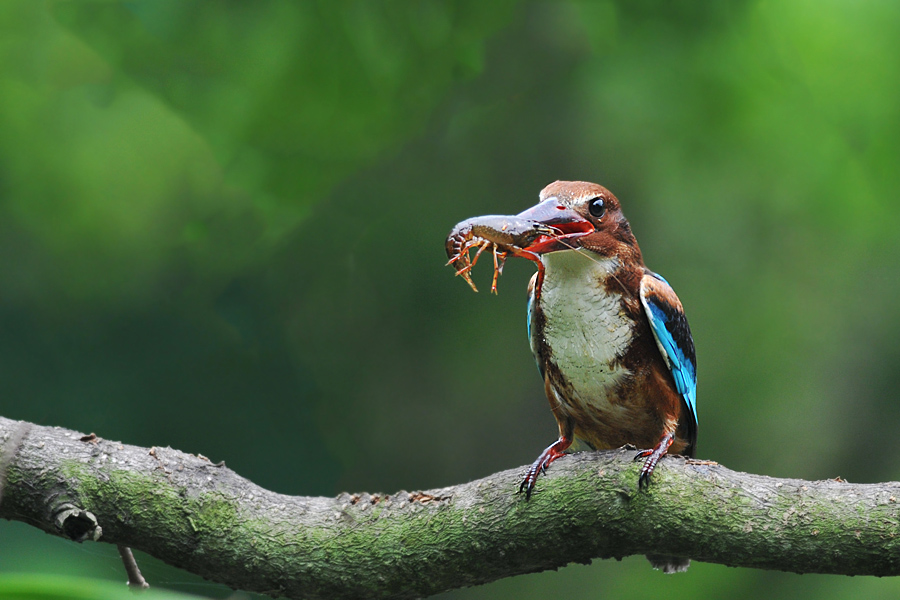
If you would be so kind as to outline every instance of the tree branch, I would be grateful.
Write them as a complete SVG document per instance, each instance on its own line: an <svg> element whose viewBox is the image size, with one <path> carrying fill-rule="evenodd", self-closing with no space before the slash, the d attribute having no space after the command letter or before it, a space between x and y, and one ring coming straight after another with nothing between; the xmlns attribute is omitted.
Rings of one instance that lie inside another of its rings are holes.
<svg viewBox="0 0 900 600"><path fill-rule="evenodd" d="M131 549L126 546L118 545L117 548L128 578L127 585L134 590L140 590L149 588L149 585L144 578L138 566Z"/></svg>
<svg viewBox="0 0 900 600"><path fill-rule="evenodd" d="M629 450L576 454L557 461L541 480L530 502L515 493L524 469L513 469L473 482L427 492L341 495L335 498L291 497L264 490L221 465L168 448L139 448L60 428L43 427L0 417L0 465L6 465L0 517L24 521L47 532L78 541L93 539L142 550L169 563L231 587L296 598L412 598L593 559L658 553L729 565L802 572L884 576L900 574L900 483L861 485L832 480L815 482L773 478L731 471L719 465L668 457L660 463L649 490L637 491L638 465Z"/></svg>

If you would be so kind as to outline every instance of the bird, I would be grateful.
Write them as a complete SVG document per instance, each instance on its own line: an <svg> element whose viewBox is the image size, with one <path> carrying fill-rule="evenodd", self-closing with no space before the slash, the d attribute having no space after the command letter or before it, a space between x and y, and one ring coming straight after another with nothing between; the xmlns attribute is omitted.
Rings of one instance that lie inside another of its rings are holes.
<svg viewBox="0 0 900 600"><path fill-rule="evenodd" d="M558 430L558 439L545 449L527 471L519 489L530 499L539 475L564 455L576 440L595 450L618 448L629 444L641 449L635 458L643 461L638 480L639 491L647 487L658 461L669 452L692 458L695 454L698 425L696 402L696 353L690 329L681 301L665 279L645 266L641 250L617 198L602 185L579 181L555 181L541 191L539 204L515 216L553 228L558 234L539 238L518 255L529 255L539 266L528 287L527 329L531 347ZM648 555L653 566L667 572L684 571L690 563L688 559Z"/></svg>

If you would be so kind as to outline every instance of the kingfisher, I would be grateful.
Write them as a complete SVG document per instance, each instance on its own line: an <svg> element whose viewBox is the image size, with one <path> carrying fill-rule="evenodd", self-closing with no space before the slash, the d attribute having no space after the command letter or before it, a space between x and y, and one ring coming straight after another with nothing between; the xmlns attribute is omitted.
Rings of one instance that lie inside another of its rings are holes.
<svg viewBox="0 0 900 600"><path fill-rule="evenodd" d="M692 458L695 454L698 426L696 403L696 355L690 328L679 298L665 279L645 266L641 250L616 197L600 184L577 181L557 181L542 189L539 204L516 216L559 229L564 235L542 239L526 249L538 257L542 268L529 281L527 319L529 340L559 432L559 438L544 450L525 475L520 488L529 498L539 475L577 440L594 449L614 449L630 443L640 449L636 458L644 460L639 477L639 489L646 487L659 460L669 452ZM651 557L651 563L669 572L686 569L686 561L664 557Z"/></svg>
<svg viewBox="0 0 900 600"><path fill-rule="evenodd" d="M645 459L639 477L639 487L646 487L659 460L669 452L694 457L698 425L696 406L696 356L690 328L681 303L668 281L646 267L638 244L614 194L595 183L556 181L541 190L540 203L516 216L572 233L539 241L526 249L539 257L542 269L532 277L528 291L528 333L532 351L544 381L546 394L559 427L559 439L546 448L528 471L520 487L530 496L539 473L562 456L577 438L594 449L612 449L628 444L644 449L637 456Z"/></svg>
<svg viewBox="0 0 900 600"><path fill-rule="evenodd" d="M504 260L508 253L533 260L539 268L528 285L527 327L530 344L559 433L558 439L546 448L527 471L519 489L529 500L539 475L578 441L595 450L616 448L629 444L641 449L635 458L643 461L638 480L639 490L646 487L659 460L669 452L694 457L698 426L696 403L696 356L690 328L680 301L668 281L645 266L640 248L616 197L602 185L579 181L557 181L542 189L539 204L513 217L477 217L459 224L448 240L448 256L473 287L467 273L475 261L461 260L460 243L475 234L493 243L497 270L497 247L502 244ZM690 560L648 554L652 565L669 573L686 570Z"/></svg>
<svg viewBox="0 0 900 600"><path fill-rule="evenodd" d="M539 267L528 286L528 336L559 431L559 438L545 449L527 471L519 489L529 499L539 476L577 440L596 450L618 448L627 444L642 448L634 459L643 459L637 488L645 489L659 460L670 452L693 458L697 442L697 362L691 330L679 298L665 279L645 266L643 256L617 198L603 186L583 181L557 181L542 189L539 204L513 217L491 215L469 219L456 226L447 239L447 253L458 272L475 289L469 273L483 250L494 247L494 291L503 260L510 254L534 261ZM648 554L651 564L670 574L687 569L690 560ZM474 260L469 260L468 249L479 247Z"/></svg>

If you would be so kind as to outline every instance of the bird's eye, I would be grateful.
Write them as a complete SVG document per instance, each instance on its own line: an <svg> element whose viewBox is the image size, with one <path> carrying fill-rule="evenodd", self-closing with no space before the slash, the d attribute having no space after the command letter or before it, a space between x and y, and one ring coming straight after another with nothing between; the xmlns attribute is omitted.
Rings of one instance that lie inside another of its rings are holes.
<svg viewBox="0 0 900 600"><path fill-rule="evenodd" d="M606 210L604 203L604 199L602 197L598 197L593 199L589 201L589 211L592 216L599 219L605 214Z"/></svg>

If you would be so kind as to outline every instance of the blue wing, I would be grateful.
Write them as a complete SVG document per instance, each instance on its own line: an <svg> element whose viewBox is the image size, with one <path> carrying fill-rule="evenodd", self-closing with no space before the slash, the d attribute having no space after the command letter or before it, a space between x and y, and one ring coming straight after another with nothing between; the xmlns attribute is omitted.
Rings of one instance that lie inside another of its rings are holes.
<svg viewBox="0 0 900 600"><path fill-rule="evenodd" d="M536 338L536 328L533 326L535 305L537 272L535 273L530 280L527 291L528 295L527 312L527 329L530 346L536 363L543 379L544 376L544 370L539 357L538 349L538 342Z"/></svg>
<svg viewBox="0 0 900 600"><path fill-rule="evenodd" d="M657 274L647 270L642 279L640 292L642 304L647 315L656 341L665 362L672 374L677 390L681 395L690 417L690 421L687 425L690 448L685 452L692 455L696 440L698 424L696 405L696 359L695 350L689 326L679 299L667 281Z"/></svg>

